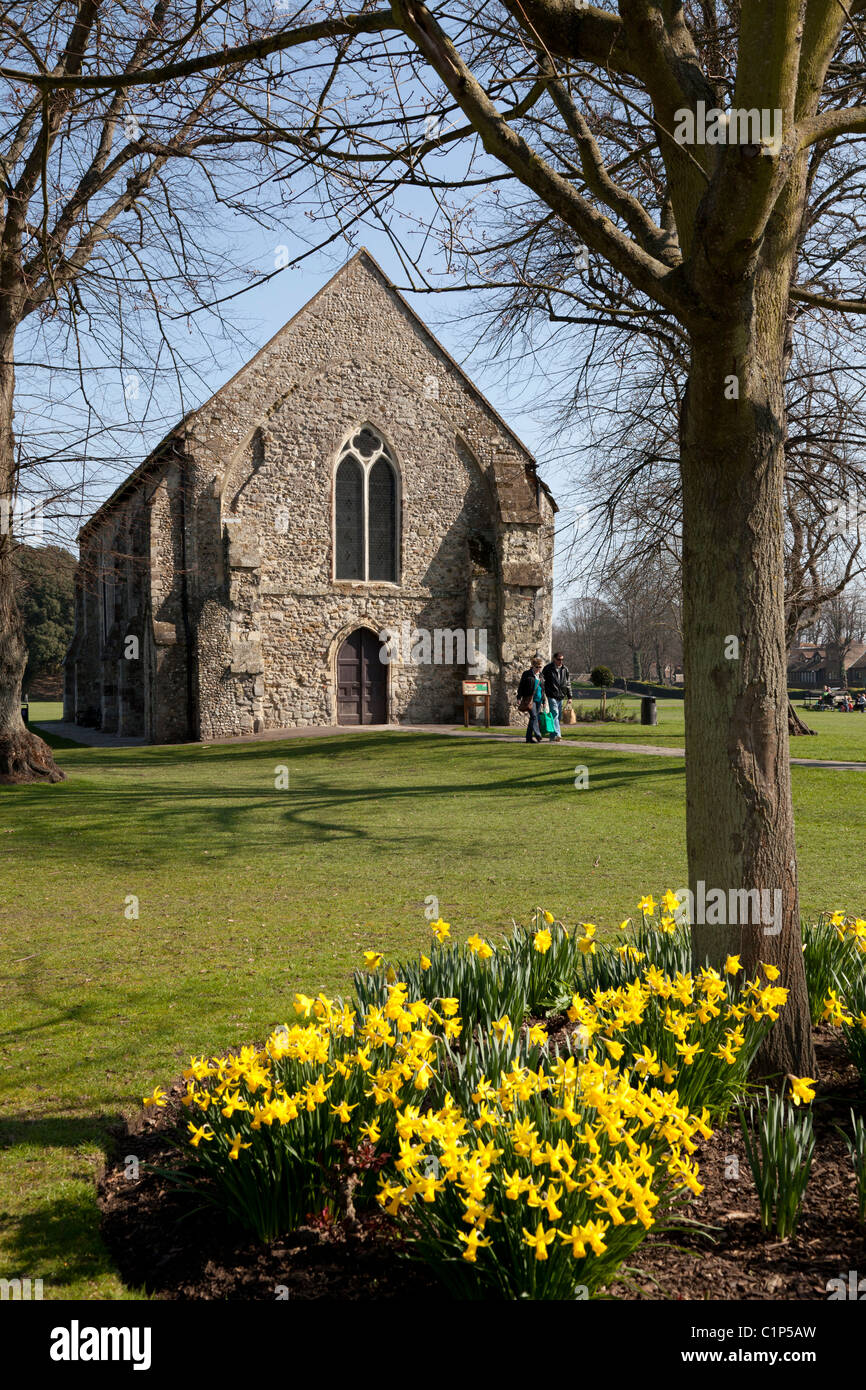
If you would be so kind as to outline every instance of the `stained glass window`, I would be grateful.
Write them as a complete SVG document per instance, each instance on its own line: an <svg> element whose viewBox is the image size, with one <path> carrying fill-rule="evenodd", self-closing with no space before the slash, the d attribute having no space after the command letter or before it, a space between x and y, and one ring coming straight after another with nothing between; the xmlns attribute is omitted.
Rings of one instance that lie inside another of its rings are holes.
<svg viewBox="0 0 866 1390"><path fill-rule="evenodd" d="M364 579L364 474L360 462L350 454L342 459L337 469L335 495L336 523L336 563L335 574L338 579Z"/></svg>

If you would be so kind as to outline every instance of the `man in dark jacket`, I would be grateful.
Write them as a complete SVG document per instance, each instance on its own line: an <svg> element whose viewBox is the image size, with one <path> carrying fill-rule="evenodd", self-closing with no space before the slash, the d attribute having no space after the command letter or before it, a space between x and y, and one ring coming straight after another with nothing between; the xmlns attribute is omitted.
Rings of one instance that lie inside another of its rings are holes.
<svg viewBox="0 0 866 1390"><path fill-rule="evenodd" d="M561 742L561 717L563 701L572 697L570 674L564 663L564 656L562 652L557 652L550 663L543 668L542 675L543 686L548 702L550 712L553 717L554 731L549 737L551 742Z"/></svg>
<svg viewBox="0 0 866 1390"><path fill-rule="evenodd" d="M538 717L544 703L544 693L542 677L543 658L537 655L532 660L531 667L522 673L517 691L518 702L528 702L526 711L529 716L525 742L530 743L540 743L542 739Z"/></svg>

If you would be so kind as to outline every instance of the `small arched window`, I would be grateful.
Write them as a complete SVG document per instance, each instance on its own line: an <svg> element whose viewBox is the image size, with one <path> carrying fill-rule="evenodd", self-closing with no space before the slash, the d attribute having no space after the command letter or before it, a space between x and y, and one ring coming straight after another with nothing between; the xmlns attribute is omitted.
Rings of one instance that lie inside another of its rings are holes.
<svg viewBox="0 0 866 1390"><path fill-rule="evenodd" d="M265 463L265 442L264 435L261 428L257 428L252 437L250 445L250 459L253 469L259 469Z"/></svg>
<svg viewBox="0 0 866 1390"><path fill-rule="evenodd" d="M374 430L366 425L350 438L342 448L336 472L334 501L335 507L335 578L340 579L396 583L398 568L398 494L396 469L388 446Z"/></svg>

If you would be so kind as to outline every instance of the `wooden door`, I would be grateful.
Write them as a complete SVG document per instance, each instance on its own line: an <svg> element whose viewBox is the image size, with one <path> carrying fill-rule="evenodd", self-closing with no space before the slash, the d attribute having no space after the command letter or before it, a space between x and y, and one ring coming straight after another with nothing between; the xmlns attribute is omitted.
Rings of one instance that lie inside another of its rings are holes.
<svg viewBox="0 0 866 1390"><path fill-rule="evenodd" d="M337 658L337 724L355 725L383 724L387 722L387 666L380 660L381 640L368 629L358 629L345 640L339 650Z"/></svg>

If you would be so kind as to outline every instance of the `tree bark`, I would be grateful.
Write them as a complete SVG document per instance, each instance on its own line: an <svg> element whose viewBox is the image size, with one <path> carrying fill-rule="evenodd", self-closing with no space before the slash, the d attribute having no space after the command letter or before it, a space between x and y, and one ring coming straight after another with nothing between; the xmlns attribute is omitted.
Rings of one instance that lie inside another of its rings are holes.
<svg viewBox="0 0 866 1390"><path fill-rule="evenodd" d="M716 330L694 335L691 368L681 424L681 460L684 513L684 644L688 866L697 916L702 895L716 895L702 922L692 919L695 967L707 960L718 967L734 954L752 978L764 962L776 965L790 997L761 1052L761 1072L815 1075L800 931L788 741L782 509L785 417L782 373L785 295L766 282L764 304L755 285L748 287L748 312L720 324ZM763 899L746 898L744 890L763 890ZM730 400L735 376L740 396Z"/></svg>
<svg viewBox="0 0 866 1390"><path fill-rule="evenodd" d="M65 775L56 765L50 747L39 737L28 730L21 717L21 692L27 652L15 596L14 569L13 503L16 495L15 476L15 449L13 425L14 371L13 362L14 332L8 328L0 334L0 785L45 781L53 783L65 780Z"/></svg>

